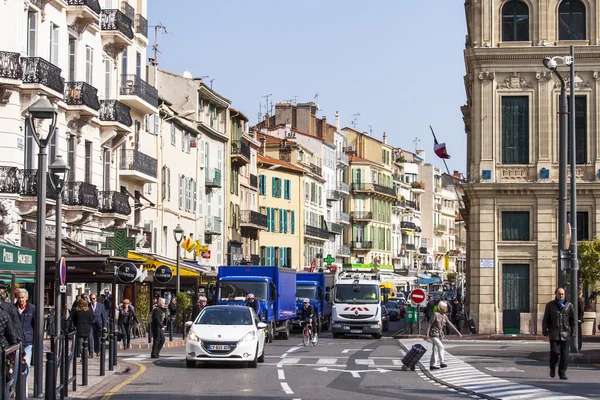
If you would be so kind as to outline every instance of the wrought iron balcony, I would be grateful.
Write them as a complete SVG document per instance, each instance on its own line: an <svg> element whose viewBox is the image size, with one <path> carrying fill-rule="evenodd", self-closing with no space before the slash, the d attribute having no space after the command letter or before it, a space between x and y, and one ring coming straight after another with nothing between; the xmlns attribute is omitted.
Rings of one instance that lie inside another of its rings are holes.
<svg viewBox="0 0 600 400"><path fill-rule="evenodd" d="M402 221L401 224L401 228L404 229L408 229L413 230L416 228L416 224L415 223L406 221Z"/></svg>
<svg viewBox="0 0 600 400"><path fill-rule="evenodd" d="M30 196L37 197L38 191L37 173L37 169L26 169L22 171L22 180L20 194L23 196ZM50 175L51 174L47 173L46 182L46 197L50 199L56 199L57 195L56 191L54 187L50 181Z"/></svg>
<svg viewBox="0 0 600 400"><path fill-rule="evenodd" d="M135 32L140 34L145 37L148 38L148 24L147 19L140 14L136 14L135 17Z"/></svg>
<svg viewBox="0 0 600 400"><path fill-rule="evenodd" d="M86 106L97 111L100 109L100 103L98 99L96 88L84 82L67 82L65 89L65 103L70 106Z"/></svg>
<svg viewBox="0 0 600 400"><path fill-rule="evenodd" d="M342 152L337 152L336 155L337 166L348 166L349 164L349 156Z"/></svg>
<svg viewBox="0 0 600 400"><path fill-rule="evenodd" d="M409 251L415 251L416 247L415 244L411 244L409 243L404 245L406 250Z"/></svg>
<svg viewBox="0 0 600 400"><path fill-rule="evenodd" d="M362 211L355 211L351 213L352 218L355 220L372 220L373 218L372 212Z"/></svg>
<svg viewBox="0 0 600 400"><path fill-rule="evenodd" d="M0 51L0 79L11 79L21 81L23 77L23 71L20 58L20 54L12 52Z"/></svg>
<svg viewBox="0 0 600 400"><path fill-rule="evenodd" d="M207 189L210 188L220 188L221 186L221 181L222 175L221 170L216 169L212 168L206 168L205 179L205 185Z"/></svg>
<svg viewBox="0 0 600 400"><path fill-rule="evenodd" d="M436 231L441 232L445 232L447 227L445 226L447 225L442 224L438 224L435 228Z"/></svg>
<svg viewBox="0 0 600 400"><path fill-rule="evenodd" d="M427 254L428 250L427 252L427 247L420 247L419 249L419 253L422 254Z"/></svg>
<svg viewBox="0 0 600 400"><path fill-rule="evenodd" d="M100 26L102 31L116 31L124 35L129 39L134 39L134 34L132 28L132 20L122 12L116 9L103 9L101 15L101 19Z"/></svg>
<svg viewBox="0 0 600 400"><path fill-rule="evenodd" d="M392 205L394 207L405 208L406 206L406 200L395 200Z"/></svg>
<svg viewBox="0 0 600 400"><path fill-rule="evenodd" d="M222 221L220 217L206 217L205 230L205 234L216 235L221 235L221 231Z"/></svg>
<svg viewBox="0 0 600 400"><path fill-rule="evenodd" d="M254 174L250 174L250 186L256 188L258 187L258 177L255 175Z"/></svg>
<svg viewBox="0 0 600 400"><path fill-rule="evenodd" d="M158 90L145 81L139 76L131 74L121 75L120 96L134 96L142 100L148 104L154 109L158 107ZM120 98L124 102L131 102L126 98ZM147 110L144 107L143 111L147 111L149 113L154 110ZM137 106L137 103L133 103L129 106Z"/></svg>
<svg viewBox="0 0 600 400"><path fill-rule="evenodd" d="M326 193L326 200L329 201L337 201L342 199L342 196L338 190L328 190Z"/></svg>
<svg viewBox="0 0 600 400"><path fill-rule="evenodd" d="M122 2L121 3L121 11L132 21L134 21L135 17L135 8L131 5L125 1L124 1Z"/></svg>
<svg viewBox="0 0 600 400"><path fill-rule="evenodd" d="M343 232L343 226L340 224L332 222L330 222L329 225L329 232L337 235L341 235Z"/></svg>
<svg viewBox="0 0 600 400"><path fill-rule="evenodd" d="M344 224L349 224L350 222L350 218L349 214L342 212L338 212L336 216L336 219L339 223Z"/></svg>
<svg viewBox="0 0 600 400"><path fill-rule="evenodd" d="M350 257L351 255L351 251L349 247L345 246L341 246L336 249L336 255L344 257Z"/></svg>
<svg viewBox="0 0 600 400"><path fill-rule="evenodd" d="M418 211L419 209L419 208L418 204L414 201L407 200L406 203L406 207L411 208Z"/></svg>
<svg viewBox="0 0 600 400"><path fill-rule="evenodd" d="M351 244L352 249L357 250L368 250L373 249L373 241L352 241Z"/></svg>
<svg viewBox="0 0 600 400"><path fill-rule="evenodd" d="M352 190L355 192L374 192L391 196L395 197L396 195L395 189L378 184L373 183L357 182L353 182L352 185Z"/></svg>
<svg viewBox="0 0 600 400"><path fill-rule="evenodd" d="M315 237L326 240L328 240L330 235L327 229L325 229L318 227L313 226L306 224L305 227L305 235Z"/></svg>
<svg viewBox="0 0 600 400"><path fill-rule="evenodd" d="M396 192L394 188L393 187L389 187L379 184L373 183L373 188L376 192L390 196L396 197Z"/></svg>
<svg viewBox="0 0 600 400"><path fill-rule="evenodd" d="M116 100L101 100L100 103L99 118L101 121L118 123L128 127L131 127L133 123L130 112L131 112L130 107Z"/></svg>
<svg viewBox="0 0 600 400"><path fill-rule="evenodd" d="M242 210L240 216L240 224L246 226L251 227L255 227L258 229L267 229L267 216L258 212L251 210Z"/></svg>
<svg viewBox="0 0 600 400"><path fill-rule="evenodd" d="M40 57L22 57L23 79L23 84L37 84L42 85L58 93L63 94L65 85L64 79L61 76L61 69L53 64Z"/></svg>
<svg viewBox="0 0 600 400"><path fill-rule="evenodd" d="M95 185L84 182L66 182L63 194L63 201L66 206L79 206L98 209L99 205L99 199L97 187Z"/></svg>
<svg viewBox="0 0 600 400"><path fill-rule="evenodd" d="M337 190L346 194L350 192L350 189L349 184L348 184L344 182L337 182L337 184L336 186Z"/></svg>
<svg viewBox="0 0 600 400"><path fill-rule="evenodd" d="M233 163L241 166L249 163L250 161L251 154L250 150L250 146L245 142L241 140L231 141L231 147L232 161Z"/></svg>
<svg viewBox="0 0 600 400"><path fill-rule="evenodd" d="M114 191L100 191L99 194L100 203L99 208L100 213L114 213L124 215L130 215L131 211L129 200L129 196L120 192Z"/></svg>
<svg viewBox="0 0 600 400"><path fill-rule="evenodd" d="M101 14L102 10L98 0L68 0L66 1L68 6L86 6L90 9L95 13L99 15Z"/></svg>
<svg viewBox="0 0 600 400"><path fill-rule="evenodd" d="M315 164L311 163L309 167L311 172L320 176L322 176L322 167Z"/></svg>
<svg viewBox="0 0 600 400"><path fill-rule="evenodd" d="M0 193L7 194L19 194L21 189L21 183L23 175L22 171L16 167L0 166Z"/></svg>
<svg viewBox="0 0 600 400"><path fill-rule="evenodd" d="M157 160L149 155L145 154L138 150L132 149L121 149L120 168L121 171L137 171L153 178L157 178Z"/></svg>

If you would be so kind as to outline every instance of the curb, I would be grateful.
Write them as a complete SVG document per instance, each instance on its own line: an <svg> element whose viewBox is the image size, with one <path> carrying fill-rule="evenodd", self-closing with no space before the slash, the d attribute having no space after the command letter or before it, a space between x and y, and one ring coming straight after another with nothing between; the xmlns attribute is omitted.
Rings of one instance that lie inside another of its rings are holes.
<svg viewBox="0 0 600 400"><path fill-rule="evenodd" d="M584 354L569 354L568 359L568 363L579 364L600 364L600 355L587 356ZM547 362L549 358L548 352L533 352L529 354L528 358L533 359L538 361L542 361Z"/></svg>
<svg viewBox="0 0 600 400"><path fill-rule="evenodd" d="M185 346L185 340L179 339L180 340L176 340L170 341L166 340L163 346L163 348L169 348L180 347ZM152 347L152 343L131 343L130 345L130 349L151 349ZM123 344L119 342L118 346L118 350L121 351L125 351L123 348Z"/></svg>
<svg viewBox="0 0 600 400"><path fill-rule="evenodd" d="M115 372L110 378L105 381L102 381L90 389L93 393L85 393L89 396L87 398L99 400L103 399L110 390L121 382L127 379L134 374L138 372L140 368L135 364L124 361L119 360L119 371Z"/></svg>

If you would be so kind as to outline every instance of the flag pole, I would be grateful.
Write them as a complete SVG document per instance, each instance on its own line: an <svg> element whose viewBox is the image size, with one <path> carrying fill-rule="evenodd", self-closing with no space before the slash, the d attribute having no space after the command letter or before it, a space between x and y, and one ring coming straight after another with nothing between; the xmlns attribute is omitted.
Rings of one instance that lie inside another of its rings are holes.
<svg viewBox="0 0 600 400"><path fill-rule="evenodd" d="M459 206L461 205L462 199L459 195L456 185L455 180L452 174L450 174L449 168L447 164L446 159L440 157L442 160L445 166L447 172L449 176L453 178L452 181L452 186L454 187L457 198L458 203L459 201ZM437 139L435 135L434 131L431 125L430 124L430 129L434 139L434 142L437 143ZM461 208L465 208L465 206L463 202Z"/></svg>

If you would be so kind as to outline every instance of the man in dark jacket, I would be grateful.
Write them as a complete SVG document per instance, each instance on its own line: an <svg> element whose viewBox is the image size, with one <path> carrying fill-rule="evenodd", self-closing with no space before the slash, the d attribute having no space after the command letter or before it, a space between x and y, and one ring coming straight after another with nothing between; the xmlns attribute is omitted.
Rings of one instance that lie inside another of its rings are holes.
<svg viewBox="0 0 600 400"><path fill-rule="evenodd" d="M458 331L462 333L463 324L464 316L463 311L463 307L460 303L457 298L453 298L453 305L451 313L451 322L454 324Z"/></svg>
<svg viewBox="0 0 600 400"><path fill-rule="evenodd" d="M196 318L200 313L207 305L207 298L204 296L200 296L198 299L197 303L193 306L192 312L192 316L191 320L195 322Z"/></svg>
<svg viewBox="0 0 600 400"><path fill-rule="evenodd" d="M427 303L425 309L425 313L428 323L433 315L434 311L433 309L435 304L435 303L432 296L428 294L427 299Z"/></svg>
<svg viewBox="0 0 600 400"><path fill-rule="evenodd" d="M97 298L96 294L90 294L90 303L89 307L92 315L91 333L88 342L89 357L92 358L94 353L98 356L100 356L100 339L104 331L106 331L107 325L106 316L106 312L103 304L97 302Z"/></svg>
<svg viewBox="0 0 600 400"><path fill-rule="evenodd" d="M164 313L166 309L165 302L164 298L159 298L156 308L152 311L151 318L151 327L153 338L153 343L152 347L151 358L159 358L160 352L162 348L165 341L165 337L163 332L164 326Z"/></svg>
<svg viewBox="0 0 600 400"><path fill-rule="evenodd" d="M18 341L22 339L23 335L20 318L17 309L10 301L6 301L5 292L5 285L3 281L0 281L0 308L8 314L13 325L13 331Z"/></svg>
<svg viewBox="0 0 600 400"><path fill-rule="evenodd" d="M32 356L32 348L34 340L35 314L35 306L28 303L28 291L25 289L18 289L17 294L17 307L21 325L23 332L23 340L22 338L24 355L27 366L26 375L28 374Z"/></svg>
<svg viewBox="0 0 600 400"><path fill-rule="evenodd" d="M14 331L13 324L10 317L8 313L0 309L0 347L8 347L13 345L17 343L17 337Z"/></svg>
<svg viewBox="0 0 600 400"><path fill-rule="evenodd" d="M559 374L560 379L567 380L566 372L568 364L569 344L569 340L577 334L576 318L572 304L565 300L565 291L562 287L555 290L555 299L546 304L542 325L543 335L549 337L550 345L550 376L554 377L557 364L558 362Z"/></svg>

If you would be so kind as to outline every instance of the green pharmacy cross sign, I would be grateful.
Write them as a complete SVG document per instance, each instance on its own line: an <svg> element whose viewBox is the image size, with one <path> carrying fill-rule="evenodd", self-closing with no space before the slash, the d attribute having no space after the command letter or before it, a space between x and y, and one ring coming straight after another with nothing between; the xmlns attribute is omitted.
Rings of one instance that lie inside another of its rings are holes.
<svg viewBox="0 0 600 400"><path fill-rule="evenodd" d="M328 256L322 260L329 266L335 261L335 257L334 259L331 254L326 255Z"/></svg>
<svg viewBox="0 0 600 400"><path fill-rule="evenodd" d="M130 250L136 250L136 238L128 236L128 229L117 229L113 237L108 237L106 240L106 248L114 251L115 256L123 257L127 257Z"/></svg>

